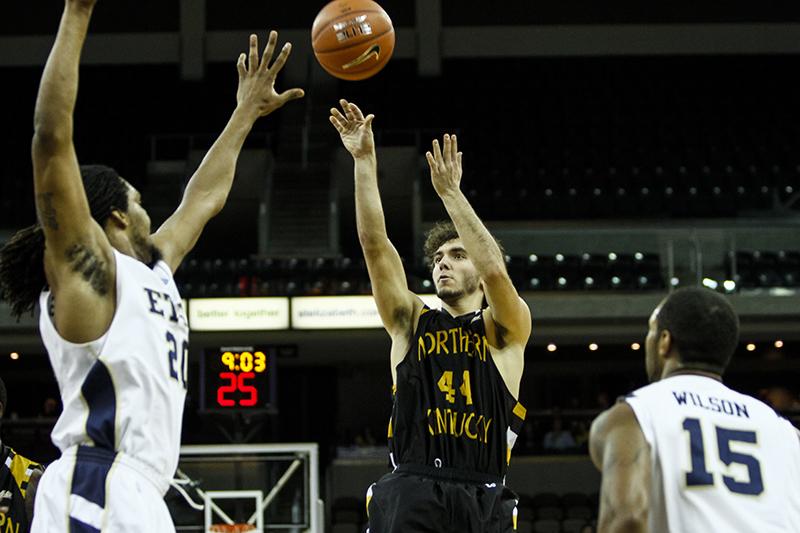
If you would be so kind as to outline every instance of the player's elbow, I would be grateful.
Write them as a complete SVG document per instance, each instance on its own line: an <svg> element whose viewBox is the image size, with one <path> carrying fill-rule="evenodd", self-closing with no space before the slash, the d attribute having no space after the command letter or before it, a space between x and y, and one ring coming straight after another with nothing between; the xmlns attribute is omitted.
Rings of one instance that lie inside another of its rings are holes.
<svg viewBox="0 0 800 533"><path fill-rule="evenodd" d="M365 253L381 253L384 249L387 241L386 236L374 231L359 229L358 234L359 242Z"/></svg>
<svg viewBox="0 0 800 533"><path fill-rule="evenodd" d="M71 143L71 129L67 127L59 126L49 121L36 120L34 126L34 133L32 141L32 149L35 154L45 154L57 151L58 149Z"/></svg>

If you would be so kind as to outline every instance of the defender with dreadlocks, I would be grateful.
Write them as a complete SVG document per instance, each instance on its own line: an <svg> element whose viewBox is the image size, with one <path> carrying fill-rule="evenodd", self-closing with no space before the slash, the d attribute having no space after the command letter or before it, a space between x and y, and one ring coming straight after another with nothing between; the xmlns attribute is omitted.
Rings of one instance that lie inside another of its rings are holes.
<svg viewBox="0 0 800 533"><path fill-rule="evenodd" d="M390 457L395 469L368 489L369 532L374 533L433 531L469 533L500 532L516 529L515 495L503 485L512 450L526 413L518 400L526 346L531 330L531 312L514 287L507 273L502 250L460 191L461 157L455 136L445 135L442 148L436 140L427 155L432 183L452 222L436 225L427 236L425 252L442 309L430 309L408 288L401 260L387 235L378 187L376 154L371 126L374 115L364 116L356 105L341 100L342 110L332 109L330 119L355 162L355 195L358 236L365 256L379 314L392 340L390 369L394 386L394 404L389 427Z"/></svg>
<svg viewBox="0 0 800 533"><path fill-rule="evenodd" d="M177 465L187 377L187 321L172 274L195 243L207 221L222 209L232 184L238 154L254 122L304 94L299 88L276 94L274 83L291 50L288 42L270 66L278 35L273 31L261 58L255 34L250 36L249 59L242 53L237 64L239 79L236 107L230 120L187 185L181 205L153 235L138 192L107 166L79 166L72 139L80 55L95 0L67 0L56 39L45 67L36 104L32 150L38 225L19 232L2 252L2 289L17 314L32 309L38 296L40 307L40 330L59 384L64 410L51 434L62 455L42 476L35 506L33 531L145 531L150 532L175 531L163 498Z"/></svg>

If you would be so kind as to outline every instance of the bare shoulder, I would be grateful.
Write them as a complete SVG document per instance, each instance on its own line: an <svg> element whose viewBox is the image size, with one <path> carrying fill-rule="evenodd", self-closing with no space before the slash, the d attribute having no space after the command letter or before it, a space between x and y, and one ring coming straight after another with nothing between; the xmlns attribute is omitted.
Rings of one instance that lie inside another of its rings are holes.
<svg viewBox="0 0 800 533"><path fill-rule="evenodd" d="M627 439L632 433L641 435L637 419L633 410L627 402L619 402L610 408L598 415L592 423L590 430L589 441L590 454L595 464L600 468L603 462L604 449L609 438L613 433Z"/></svg>
<svg viewBox="0 0 800 533"><path fill-rule="evenodd" d="M486 327L487 337L491 344L502 349L511 344L517 344L524 347L528 342L531 332L531 313L527 304L521 297L517 297L514 320L507 320L503 322L498 321L491 306L487 307L483 310L483 319Z"/></svg>

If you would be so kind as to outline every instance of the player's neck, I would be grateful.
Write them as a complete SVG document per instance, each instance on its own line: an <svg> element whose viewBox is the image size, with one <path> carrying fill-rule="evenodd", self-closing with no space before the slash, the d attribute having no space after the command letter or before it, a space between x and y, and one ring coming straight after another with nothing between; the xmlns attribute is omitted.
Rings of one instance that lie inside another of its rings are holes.
<svg viewBox="0 0 800 533"><path fill-rule="evenodd" d="M447 301L442 301L442 305L444 310L454 317L461 316L481 309L481 300L476 301L471 298L462 298L455 301L445 302Z"/></svg>
<svg viewBox="0 0 800 533"><path fill-rule="evenodd" d="M136 254L132 244L126 233L123 230L116 230L106 231L106 234L112 247L121 253L135 259L140 259Z"/></svg>
<svg viewBox="0 0 800 533"><path fill-rule="evenodd" d="M700 369L688 367L676 367L676 368L668 370L662 375L662 380L671 377L683 375L694 375L711 378L722 383L722 377L720 374Z"/></svg>

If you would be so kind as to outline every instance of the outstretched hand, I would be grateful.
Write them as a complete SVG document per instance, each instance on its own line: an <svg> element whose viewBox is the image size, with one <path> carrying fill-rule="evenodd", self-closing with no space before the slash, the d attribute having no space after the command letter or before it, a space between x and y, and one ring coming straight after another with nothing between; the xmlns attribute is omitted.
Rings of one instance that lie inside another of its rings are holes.
<svg viewBox="0 0 800 533"><path fill-rule="evenodd" d="M291 51L291 43L286 42L274 62L270 65L277 41L277 32L271 31L263 54L259 61L258 40L256 34L250 35L249 56L243 53L238 57L237 68L239 76L239 84L237 92L237 103L238 107L255 112L257 117L266 116L282 106L287 102L304 96L304 91L296 87L280 93L276 92L274 85L277 76L283 67Z"/></svg>
<svg viewBox="0 0 800 533"><path fill-rule="evenodd" d="M459 190L462 173L462 153L458 152L456 136L445 134L443 141L443 150L441 150L437 139L433 140L432 145L432 151L426 152L426 158L430 168L432 184L437 194L441 197L447 194Z"/></svg>
<svg viewBox="0 0 800 533"><path fill-rule="evenodd" d="M340 135L343 144L355 159L356 158L374 153L374 137L371 127L374 115L370 114L365 117L357 105L341 98L340 103L344 114L335 108L331 108L329 119Z"/></svg>

